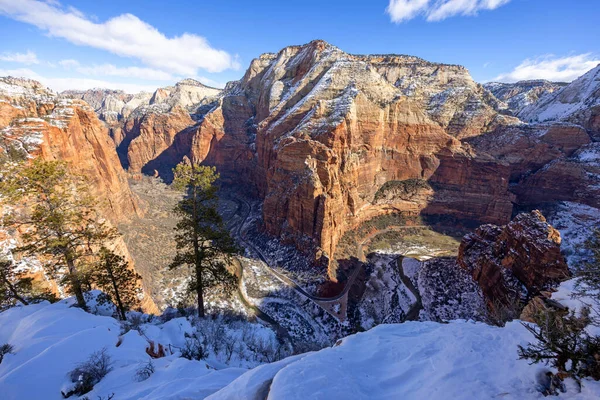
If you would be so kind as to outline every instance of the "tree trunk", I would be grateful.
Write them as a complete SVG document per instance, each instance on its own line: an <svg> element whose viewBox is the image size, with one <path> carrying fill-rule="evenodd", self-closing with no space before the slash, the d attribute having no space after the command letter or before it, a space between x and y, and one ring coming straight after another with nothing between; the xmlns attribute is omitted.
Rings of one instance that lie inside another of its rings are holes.
<svg viewBox="0 0 600 400"><path fill-rule="evenodd" d="M193 241L195 261L196 283L196 288L198 307L198 316L202 318L205 316L203 294L202 269L202 259L199 247L199 240L197 206L197 187L194 185L193 194Z"/></svg>
<svg viewBox="0 0 600 400"><path fill-rule="evenodd" d="M71 255L67 254L65 256L68 269L69 273L69 279L71 282L72 288L76 298L78 306L84 310L88 311L87 305L84 297L81 283L77 275L77 271L74 264L74 260L69 256Z"/></svg>
<svg viewBox="0 0 600 400"><path fill-rule="evenodd" d="M115 299L117 303L118 310L122 320L125 321L126 319L125 309L121 299L120 296L116 280L114 276L112 268L107 260L106 265L107 271L111 280L115 294Z"/></svg>

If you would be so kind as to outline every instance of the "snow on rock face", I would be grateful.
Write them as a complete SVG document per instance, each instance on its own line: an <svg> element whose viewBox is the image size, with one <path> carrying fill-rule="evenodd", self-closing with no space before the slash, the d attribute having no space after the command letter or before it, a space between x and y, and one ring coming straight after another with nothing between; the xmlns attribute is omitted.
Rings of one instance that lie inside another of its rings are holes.
<svg viewBox="0 0 600 400"><path fill-rule="evenodd" d="M411 308L415 306L416 300L415 296L404 284L398 271L398 257L389 255L375 254L371 260L369 266L372 270L367 282L364 294L358 306L361 318L360 324L364 329L369 329L376 325L384 323L396 323L403 322Z"/></svg>
<svg viewBox="0 0 600 400"><path fill-rule="evenodd" d="M600 226L600 209L582 204L570 202L560 202L553 210L548 213L548 220L555 228L559 230L562 238L561 250L565 257L571 270L577 271L583 262L589 261L592 255L586 244L596 228Z"/></svg>
<svg viewBox="0 0 600 400"><path fill-rule="evenodd" d="M600 106L600 65L599 65L571 83L563 88L554 92L550 92L541 97L539 101L523 109L518 116L525 121L540 121L559 120L577 123L596 133L600 130L600 120L598 107Z"/></svg>
<svg viewBox="0 0 600 400"><path fill-rule="evenodd" d="M526 360L518 360L517 345L526 345L533 338L518 321L511 322L503 328L493 327L480 323L454 321L447 324L428 322L409 322L401 324L381 325L368 331L345 338L339 345L300 357L292 362L279 364L280 370L272 377L271 371L263 373L263 383L267 388L271 379L267 400L341 399L393 399L464 400L501 398L506 399L542 399L542 394L536 391L536 375L541 367L529 365ZM209 397L209 400L265 398L256 396L258 373L253 370L241 376L229 386ZM600 395L600 383L586 380L581 393L570 392L561 394L561 398L578 399L594 399Z"/></svg>
<svg viewBox="0 0 600 400"><path fill-rule="evenodd" d="M81 99L89 103L94 109L101 119L109 124L115 124L128 117L135 112L140 116L150 113L169 113L175 106L190 110L207 99L213 99L221 93L221 89L213 88L192 79L184 79L175 85L157 89L154 93L141 92L136 94L128 94L120 90L98 89L93 89L82 91L71 90L60 93L65 97ZM160 107L148 107L153 105L163 105Z"/></svg>
<svg viewBox="0 0 600 400"><path fill-rule="evenodd" d="M525 298L545 289L569 276L568 267L560 251L561 236L559 232L549 224L539 211L535 210L530 213L520 213L506 226L482 225L476 231L465 236L460 246L457 260L459 265L477 281L488 301L506 302L516 298Z"/></svg>
<svg viewBox="0 0 600 400"><path fill-rule="evenodd" d="M517 115L522 110L526 107L536 103L541 97L548 93L552 93L567 85L563 83L557 83L544 80L531 80L527 81L522 81L514 83L508 83L492 82L482 85L498 99L507 103L508 109L513 115Z"/></svg>
<svg viewBox="0 0 600 400"><path fill-rule="evenodd" d="M468 273L459 267L455 259L445 258L434 258L423 263L416 274L417 287L421 297L422 309L419 316L421 320L440 321L446 321L456 319L474 319L481 320L486 309L482 293L477 284Z"/></svg>

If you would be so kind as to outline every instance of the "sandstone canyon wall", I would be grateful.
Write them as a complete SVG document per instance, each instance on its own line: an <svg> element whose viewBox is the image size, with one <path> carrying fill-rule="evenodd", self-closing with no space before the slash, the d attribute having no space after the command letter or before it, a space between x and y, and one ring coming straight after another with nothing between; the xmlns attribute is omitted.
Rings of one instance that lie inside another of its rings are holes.
<svg viewBox="0 0 600 400"><path fill-rule="evenodd" d="M306 45L288 47L275 54L266 54L253 61L242 80L229 86L216 107L199 122L194 142L210 144L210 151L195 147L189 158L216 165L224 177L236 181L252 182L263 201L263 222L267 232L293 242L304 250L329 257L335 253L336 244L344 232L362 221L383 213L398 212L441 214L483 222L506 223L511 217L513 196L508 190L509 168L487 156L480 156L459 141L502 125L519 122L496 112L499 101L481 86L475 83L464 67L432 63L410 56L352 56L322 41L315 41ZM398 198L390 197L376 201L375 196L388 181L404 182L415 179L428 181L434 184L425 191Z"/></svg>
<svg viewBox="0 0 600 400"><path fill-rule="evenodd" d="M101 115L114 115L118 125L103 117L111 129L123 165L133 172L157 174L169 181L170 168L184 159L217 166L227 188L261 199L263 228L269 233L328 263L342 235L359 224L381 214L400 212L434 218L444 216L467 222L505 224L512 218L514 205L532 207L542 202L575 201L597 206L600 157L592 140L596 99L597 73L592 71L570 85L541 81L480 85L473 81L465 67L430 62L407 55L350 55L320 40L301 46L289 46L276 53L264 54L252 61L241 81L230 82L221 93L208 92L196 83L184 81L174 87L157 90L154 94L127 95L110 92L100 102L94 92L86 95L99 105ZM541 123L524 123L512 115L525 119L555 106L556 101L570 101L577 112ZM180 95L191 86L200 87L193 95ZM576 102L582 92L590 109Z"/></svg>
<svg viewBox="0 0 600 400"><path fill-rule="evenodd" d="M97 198L101 210L113 225L125 222L137 215L141 215L137 200L131 191L127 181L126 173L121 167L113 144L105 127L85 101L61 98L35 81L8 77L0 79L0 156L25 158L40 157L46 160L65 160L73 171L84 176L89 183L90 192ZM116 250L127 258L133 267L127 247L122 239L118 237L113 244ZM150 313L158 310L149 296L145 296L142 305Z"/></svg>

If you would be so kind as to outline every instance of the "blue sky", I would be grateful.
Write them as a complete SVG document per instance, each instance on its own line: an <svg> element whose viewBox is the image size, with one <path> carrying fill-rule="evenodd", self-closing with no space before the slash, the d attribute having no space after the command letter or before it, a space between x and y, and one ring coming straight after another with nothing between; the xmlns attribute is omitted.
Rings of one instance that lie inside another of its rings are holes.
<svg viewBox="0 0 600 400"><path fill-rule="evenodd" d="M265 52L275 52L288 45L305 43L314 39L324 39L351 54L392 53L416 55L428 60L465 65L477 81L501 80L506 81L540 78L569 81L600 63L600 34L597 28L600 17L600 0L321 0L285 1L247 0L192 1L108 0L98 1L50 0L0 0L0 75L20 75L38 79L56 90L71 88L110 87L134 91L169 85L187 76L219 87L229 80L239 79L252 59Z"/></svg>

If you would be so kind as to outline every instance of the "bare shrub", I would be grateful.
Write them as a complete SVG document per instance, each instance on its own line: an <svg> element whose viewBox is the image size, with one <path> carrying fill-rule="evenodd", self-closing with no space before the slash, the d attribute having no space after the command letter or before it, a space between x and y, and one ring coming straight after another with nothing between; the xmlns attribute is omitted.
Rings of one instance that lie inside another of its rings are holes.
<svg viewBox="0 0 600 400"><path fill-rule="evenodd" d="M222 349L224 344L223 340L226 334L225 326L221 319L217 319L213 320L207 319L208 320L203 320L198 323L197 328L198 331L201 335L205 346L212 348L215 354L218 354Z"/></svg>
<svg viewBox="0 0 600 400"><path fill-rule="evenodd" d="M89 392L93 389L94 385L101 381L112 369L112 360L105 347L100 350L91 354L87 360L77 365L69 374L69 376L74 385L71 389L66 392L61 392L64 398L67 398L73 395L80 396Z"/></svg>
<svg viewBox="0 0 600 400"><path fill-rule="evenodd" d="M265 363L269 363L280 360L288 356L287 348L276 340L272 340L268 338L251 335L246 342L248 349L254 353L257 361Z"/></svg>
<svg viewBox="0 0 600 400"><path fill-rule="evenodd" d="M209 355L205 351L201 341L195 333L194 335L187 337L184 347L181 350L181 357L185 358L189 360L200 360L204 359Z"/></svg>
<svg viewBox="0 0 600 400"><path fill-rule="evenodd" d="M130 313L126 321L121 322L121 335L125 334L131 330L135 330L143 334L143 330L142 325L148 322L143 314L134 313Z"/></svg>
<svg viewBox="0 0 600 400"><path fill-rule="evenodd" d="M502 301L495 300L481 307L480 313L485 316L484 321L489 324L501 327L505 326L506 323L520 318L521 313L524 307L523 302L518 297L508 297Z"/></svg>
<svg viewBox="0 0 600 400"><path fill-rule="evenodd" d="M224 333L226 334L222 337L223 347L226 358L226 362L229 362L235 353L240 353L242 349L240 345L235 337L229 333Z"/></svg>
<svg viewBox="0 0 600 400"><path fill-rule="evenodd" d="M155 367L152 361L152 359L149 359L148 362L142 363L138 368L136 371L135 377L138 382L144 381L148 379L155 371Z"/></svg>
<svg viewBox="0 0 600 400"><path fill-rule="evenodd" d="M14 349L14 346L8 343L7 343L0 345L0 364L2 363L4 356L8 354L12 354Z"/></svg>

